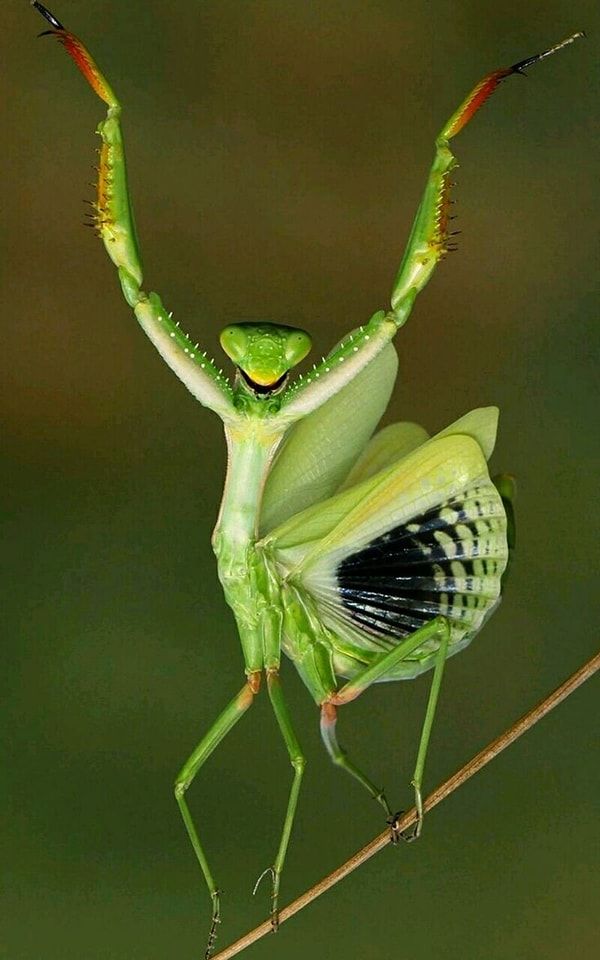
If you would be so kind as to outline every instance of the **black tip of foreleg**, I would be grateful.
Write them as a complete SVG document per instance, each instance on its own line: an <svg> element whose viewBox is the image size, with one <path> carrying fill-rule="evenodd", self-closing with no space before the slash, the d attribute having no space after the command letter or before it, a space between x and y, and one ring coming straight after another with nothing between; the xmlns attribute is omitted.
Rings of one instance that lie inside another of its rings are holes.
<svg viewBox="0 0 600 960"><path fill-rule="evenodd" d="M39 0L31 0L32 5L47 21L56 30L65 30L64 26L58 20Z"/></svg>
<svg viewBox="0 0 600 960"><path fill-rule="evenodd" d="M518 73L522 75L526 75L524 69L548 57L570 45L578 39L587 37L585 31L577 31L567 38L542 52L527 58L513 65L509 69L509 73Z"/></svg>

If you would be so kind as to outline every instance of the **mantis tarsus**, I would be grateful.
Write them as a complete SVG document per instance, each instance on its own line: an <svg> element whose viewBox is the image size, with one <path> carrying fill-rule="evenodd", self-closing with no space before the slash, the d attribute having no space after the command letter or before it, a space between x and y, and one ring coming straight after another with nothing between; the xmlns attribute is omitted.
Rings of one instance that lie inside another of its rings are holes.
<svg viewBox="0 0 600 960"><path fill-rule="evenodd" d="M265 872L272 881L271 920L277 929L280 880L290 838L305 762L278 679L282 649L291 659L321 711L321 735L331 759L358 780L382 807L396 841L395 816L383 791L350 758L336 740L337 710L377 681L412 678L431 668L434 673L412 780L418 817L414 837L422 826L421 787L425 761L445 660L468 644L497 605L512 539L512 481L507 475L491 480L486 465L495 444L498 410L492 407L474 410L432 438L417 424L397 422L372 436L393 389L398 360L391 342L438 263L452 247L450 177L456 163L449 144L502 81L575 41L579 32L548 50L482 78L436 137L434 160L391 295L391 306L345 337L322 362L290 385L289 372L308 355L312 341L305 331L272 323L241 323L228 326L221 334L221 345L236 367L232 385L173 321L156 293L145 294L126 174L119 101L84 45L37 0L33 4L109 110L98 128L101 141L97 199L93 206L93 222L118 272L124 296L159 353L197 399L223 419L228 449L228 465L222 504L212 540L222 587L237 622L245 665L246 681L186 761L175 781L175 797L213 902L206 957L211 955L221 914L219 891L186 800L186 792L205 761L251 705L265 673L268 693L294 772L279 845L272 865Z"/></svg>

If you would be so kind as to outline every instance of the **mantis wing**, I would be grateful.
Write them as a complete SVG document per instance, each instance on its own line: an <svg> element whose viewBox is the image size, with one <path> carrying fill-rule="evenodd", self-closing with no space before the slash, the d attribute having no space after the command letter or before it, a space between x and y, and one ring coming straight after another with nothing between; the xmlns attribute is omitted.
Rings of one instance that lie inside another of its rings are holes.
<svg viewBox="0 0 600 960"><path fill-rule="evenodd" d="M344 491L373 476L383 469L398 461L419 447L429 439L429 435L425 429L416 423L408 422L399 422L391 424L376 432L367 445L345 479L338 492Z"/></svg>
<svg viewBox="0 0 600 960"><path fill-rule="evenodd" d="M389 425L376 433L369 442L349 473L338 492L345 490L370 477L415 450L429 439L429 435L422 426L411 422L402 422ZM473 437L479 444L488 461L494 449L498 419L498 408L491 406L484 408L478 408L465 415L438 434L437 438L458 433Z"/></svg>
<svg viewBox="0 0 600 960"><path fill-rule="evenodd" d="M366 444L387 406L396 378L398 362L394 347L389 343L356 377L319 408L291 428L267 480L262 505L260 526L263 535L309 505L329 497L337 488Z"/></svg>
<svg viewBox="0 0 600 960"><path fill-rule="evenodd" d="M411 423L398 423L385 428L374 436L338 491L324 503L318 502L288 519L265 537L263 543L268 544L276 541L280 549L291 547L320 540L332 531L370 493L374 482L390 469L397 471L402 460L412 453L434 444L442 438L454 435L465 435L474 439L485 457L490 456L494 446L498 420L498 409L494 407L474 409L428 441L425 429ZM487 474L487 467L483 462L483 469Z"/></svg>
<svg viewBox="0 0 600 960"><path fill-rule="evenodd" d="M501 498L490 479L482 448L471 436L451 433L431 440L371 478L311 509L273 532L266 542L284 580L315 610L332 644L334 668L339 675L352 675L352 662L358 667L363 652L383 650L395 644L438 615L448 617L451 627L449 653L455 653L469 642L498 602L501 576L507 563L506 517ZM431 641L415 651L388 679L413 675L430 666L438 641ZM315 530L319 536L308 539Z"/></svg>

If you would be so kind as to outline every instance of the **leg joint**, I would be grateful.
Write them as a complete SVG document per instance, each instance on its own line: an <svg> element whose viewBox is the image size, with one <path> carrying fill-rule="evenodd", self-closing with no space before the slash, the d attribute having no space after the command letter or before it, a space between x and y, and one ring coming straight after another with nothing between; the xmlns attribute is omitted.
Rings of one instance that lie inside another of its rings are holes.
<svg viewBox="0 0 600 960"><path fill-rule="evenodd" d="M177 801L181 800L184 796L187 789L188 783L178 777L174 784L174 794Z"/></svg>
<svg viewBox="0 0 600 960"><path fill-rule="evenodd" d="M292 757L290 761L292 766L296 772L302 774L306 766L307 762L306 758L302 755L299 755Z"/></svg>
<svg viewBox="0 0 600 960"><path fill-rule="evenodd" d="M247 682L251 692L254 697L259 691L261 683L261 671L252 671L247 674Z"/></svg>
<svg viewBox="0 0 600 960"><path fill-rule="evenodd" d="M331 753L330 755L333 762L336 766L342 767L346 766L347 762L346 758L347 756L346 751L338 745L338 749L335 753Z"/></svg>

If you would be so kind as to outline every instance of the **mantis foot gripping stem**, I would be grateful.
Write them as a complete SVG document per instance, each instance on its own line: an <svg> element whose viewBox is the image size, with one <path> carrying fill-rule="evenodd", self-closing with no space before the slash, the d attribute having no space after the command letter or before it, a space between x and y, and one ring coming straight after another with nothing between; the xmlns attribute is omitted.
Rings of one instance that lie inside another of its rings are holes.
<svg viewBox="0 0 600 960"><path fill-rule="evenodd" d="M270 866L263 871L258 878L253 889L253 895L256 895L258 889L264 877L270 874L272 883L271 900L271 912L270 916L272 929L275 934L279 928L279 912L278 903L280 879L280 874L275 868Z"/></svg>
<svg viewBox="0 0 600 960"><path fill-rule="evenodd" d="M209 932L205 954L205 960L209 960L213 953L218 934L218 926L221 922L220 909L220 890L215 890L211 895L213 906L211 925Z"/></svg>

